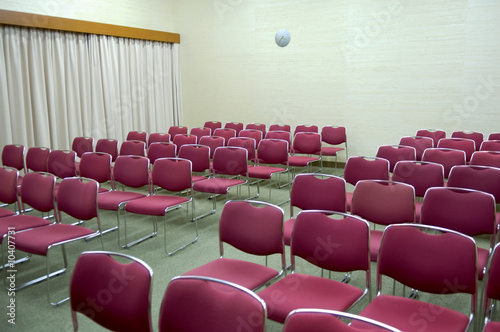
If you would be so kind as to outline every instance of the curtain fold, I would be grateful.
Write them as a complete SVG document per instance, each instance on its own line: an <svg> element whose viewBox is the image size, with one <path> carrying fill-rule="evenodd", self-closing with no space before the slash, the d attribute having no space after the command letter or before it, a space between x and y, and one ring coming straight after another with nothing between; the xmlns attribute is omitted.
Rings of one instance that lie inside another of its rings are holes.
<svg viewBox="0 0 500 332"><path fill-rule="evenodd" d="M92 136L96 140L100 138L114 138L124 140L128 131L167 132L170 125L179 124L180 115L180 98L178 58L178 46L174 44L141 40L10 26L2 26L0 34L0 76L0 105L1 109L0 146L13 143L30 146L45 146L55 149L69 149L75 136Z"/></svg>

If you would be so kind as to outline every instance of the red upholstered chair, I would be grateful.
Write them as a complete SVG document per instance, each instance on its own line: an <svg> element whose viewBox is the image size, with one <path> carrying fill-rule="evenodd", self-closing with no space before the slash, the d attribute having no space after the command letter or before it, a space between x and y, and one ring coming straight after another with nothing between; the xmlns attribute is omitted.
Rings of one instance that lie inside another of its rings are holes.
<svg viewBox="0 0 500 332"><path fill-rule="evenodd" d="M112 156L106 153L96 152L87 152L82 155L80 163L80 171L79 175L83 177L89 178L97 181L100 185L99 192L104 192L109 191L109 189L101 187L101 184L111 182L112 176L112 167L111 162Z"/></svg>
<svg viewBox="0 0 500 332"><path fill-rule="evenodd" d="M8 207L0 207L0 218L5 217L11 216L15 215L21 211L21 207L20 202L18 198L18 181L19 173L17 169L11 167L3 166L0 169L0 202Z"/></svg>
<svg viewBox="0 0 500 332"><path fill-rule="evenodd" d="M33 255L45 256L46 266L46 275L40 277L19 285L16 290L22 289L30 285L46 280L47 282L47 296L48 300L51 305L58 305L68 300L69 297L53 303L51 299L49 280L53 277L65 272L68 265L66 257L65 247L70 243L79 240L84 239L96 234L100 234L100 224L97 205L98 183L94 180L75 177L62 179L57 194L57 218L59 222L45 226L30 229L16 233L16 251L21 251ZM50 272L51 265L49 259L51 250L58 247L63 250L64 266L60 269L56 271ZM61 222L63 213L67 216L74 220L83 221L97 220L97 231L83 226L71 224L65 224ZM101 247L103 246L102 235L100 235Z"/></svg>
<svg viewBox="0 0 500 332"><path fill-rule="evenodd" d="M112 162L116 162L115 161L118 156L119 148L119 141L115 139L99 139L96 144L95 149L96 152L102 152L110 154L112 157Z"/></svg>
<svg viewBox="0 0 500 332"><path fill-rule="evenodd" d="M484 139L484 137L483 133L479 132L471 131L455 131L451 133L451 138L459 138L472 139L475 143L475 147L478 151Z"/></svg>
<svg viewBox="0 0 500 332"><path fill-rule="evenodd" d="M197 141L199 144L201 137L206 136L211 136L212 131L210 128L206 127L195 127L190 129L190 134L193 135L197 136Z"/></svg>
<svg viewBox="0 0 500 332"><path fill-rule="evenodd" d="M394 145L383 145L378 147L376 157L381 158L387 159L389 162L389 170L392 174L395 164L399 161L403 160L407 160L416 161L416 149L410 146Z"/></svg>
<svg viewBox="0 0 500 332"><path fill-rule="evenodd" d="M483 306L483 313L479 321L483 332L492 332L500 330L500 321L492 321L495 308L496 307L495 302L500 300L500 289L498 281L500 278L500 244L496 244L488 262L488 270L486 275L484 292L482 300Z"/></svg>
<svg viewBox="0 0 500 332"><path fill-rule="evenodd" d="M181 134L187 135L188 133L188 127L184 126L170 126L168 130L168 134L169 134L172 140L176 135Z"/></svg>
<svg viewBox="0 0 500 332"><path fill-rule="evenodd" d="M182 146L177 157L181 158L186 159L191 161L192 169L192 179L193 183L202 180L207 179L210 175L210 148L207 146L199 144L187 144Z"/></svg>
<svg viewBox="0 0 500 332"><path fill-rule="evenodd" d="M332 310L314 309L306 308L308 309L297 309L292 311L287 317L284 324L283 332L302 332L306 331L325 332L329 332L333 331L340 332L381 331L402 332L395 328L377 321L357 315L339 311ZM353 327L345 322L345 320L359 322L360 329Z"/></svg>
<svg viewBox="0 0 500 332"><path fill-rule="evenodd" d="M317 125L310 125L304 124L300 124L296 126L294 130L294 136L299 132L310 132L319 133L319 129Z"/></svg>
<svg viewBox="0 0 500 332"><path fill-rule="evenodd" d="M76 137L73 139L72 146L72 151L76 151L75 152L78 158L81 158L84 153L89 152L93 152L94 150L94 145L93 147L94 139L91 137Z"/></svg>
<svg viewBox="0 0 500 332"><path fill-rule="evenodd" d="M26 154L26 171L43 172L47 172L47 163L49 155L51 151L50 148L42 147L30 147Z"/></svg>
<svg viewBox="0 0 500 332"><path fill-rule="evenodd" d="M419 222L423 198L428 188L435 187L444 187L444 169L441 164L419 161L401 161L396 164L393 173L392 180L395 181L405 183L413 186L415 193L415 221Z"/></svg>
<svg viewBox="0 0 500 332"><path fill-rule="evenodd" d="M122 142L120 147L119 154L120 155L129 155L142 156L146 156L146 143L142 141L134 140L129 140L131 141L126 141Z"/></svg>
<svg viewBox="0 0 500 332"><path fill-rule="evenodd" d="M271 130L266 133L265 139L279 139L287 141L289 146L289 149L291 149L292 143L292 137L290 131L276 130Z"/></svg>
<svg viewBox="0 0 500 332"><path fill-rule="evenodd" d="M485 192L470 189L452 187L432 188L428 189L424 197L420 221L423 224L436 226L454 230L470 236L490 235L490 244L489 248L485 248L477 247L477 253L478 276L481 281L485 272L489 254L492 250L495 244L497 231L496 222L496 208L494 196Z"/></svg>
<svg viewBox="0 0 500 332"><path fill-rule="evenodd" d="M233 331L266 332L266 305L256 294L241 286L225 281L212 278L193 276L180 276L172 279L168 285L161 304L159 319L159 332L197 331L210 332Z"/></svg>
<svg viewBox="0 0 500 332"><path fill-rule="evenodd" d="M172 141L177 147L177 151L179 151L182 146L186 144L197 144L197 141L198 139L196 135L186 134L178 134L173 137Z"/></svg>
<svg viewBox="0 0 500 332"><path fill-rule="evenodd" d="M314 308L343 311L347 311L370 291L369 230L368 222L358 217L331 211L303 210L297 215L291 241L291 255L292 273L277 281L261 291L257 294L266 302L268 310L268 319L283 323L290 312L300 308ZM308 274L298 273L296 263L298 257L315 266L325 270L346 273L360 271L363 275L361 287L330 279Z"/></svg>
<svg viewBox="0 0 500 332"><path fill-rule="evenodd" d="M2 149L2 153L1 158L3 166L11 167L16 169L19 171L26 171L25 166L25 149L24 145L14 144L7 144Z"/></svg>
<svg viewBox="0 0 500 332"><path fill-rule="evenodd" d="M465 152L467 164L470 160L472 155L476 150L475 142L471 139L461 138L444 138L439 140L437 148L443 148L461 150Z"/></svg>
<svg viewBox="0 0 500 332"><path fill-rule="evenodd" d="M485 140L487 141L483 141L480 146L479 151L491 151L500 152L500 140Z"/></svg>
<svg viewBox="0 0 500 332"><path fill-rule="evenodd" d="M160 158L171 158L177 156L177 146L172 142L153 142L149 147L147 152L147 156L150 161L150 164L153 165L156 160Z"/></svg>
<svg viewBox="0 0 500 332"><path fill-rule="evenodd" d="M248 158L249 164L251 164L256 161L256 139L255 139L251 137L239 136L241 137L236 137L230 138L228 142L227 141L227 146L240 147L244 148L247 150L248 154ZM239 133L242 133L247 130L243 130ZM256 132L260 134L260 131L256 131Z"/></svg>
<svg viewBox="0 0 500 332"><path fill-rule="evenodd" d="M204 123L203 127L209 128L211 129L211 133L213 133L215 129L220 128L222 128L222 122L218 121L208 121Z"/></svg>
<svg viewBox="0 0 500 332"><path fill-rule="evenodd" d="M214 136L219 136L224 137L225 143L226 146L228 141L228 140L233 137L237 137L237 132L235 129L231 128L218 128L217 130L216 128L212 134Z"/></svg>
<svg viewBox="0 0 500 332"><path fill-rule="evenodd" d="M432 148L434 146L434 142L431 137L411 136L405 136L400 139L399 145L408 146L414 147L416 152L416 160L419 161L423 158L422 157L424 150L428 148Z"/></svg>
<svg viewBox="0 0 500 332"><path fill-rule="evenodd" d="M238 186L247 185L248 189L248 196L250 196L250 189L248 179L248 163L247 150L240 147L229 147L225 146L216 148L213 159L213 164L211 177L205 180L196 181L193 185L193 190L199 192L221 195L227 195L231 188L239 189ZM211 211L195 217L196 220L215 213L217 200L215 197L212 199L213 207Z"/></svg>
<svg viewBox="0 0 500 332"><path fill-rule="evenodd" d="M260 130L262 133L262 139L265 138L267 130L267 128L266 124L260 123L248 123L245 128L246 129L251 129Z"/></svg>
<svg viewBox="0 0 500 332"><path fill-rule="evenodd" d="M166 133L151 133L148 137L147 147L149 150L149 148L152 143L161 142L171 142L171 139L170 134Z"/></svg>
<svg viewBox="0 0 500 332"><path fill-rule="evenodd" d="M477 151L473 153L471 160L469 164L472 165L488 166L500 168L500 152L492 151Z"/></svg>
<svg viewBox="0 0 500 332"><path fill-rule="evenodd" d="M446 229L418 224L401 224L387 226L383 236L377 266L377 295L358 315L379 321L404 331L465 331L472 323L477 310L477 297L478 291L476 247L473 239L461 233ZM438 297L430 297L430 301L418 300L396 295L390 295L382 293L385 283L391 279L423 293L437 294ZM464 310L470 310L470 315L447 308L445 304L453 301L456 292L470 297L470 306L465 306ZM358 327L357 322L352 322L352 327Z"/></svg>
<svg viewBox="0 0 500 332"><path fill-rule="evenodd" d="M291 133L291 126L287 124L271 124L269 127L269 131L286 131Z"/></svg>
<svg viewBox="0 0 500 332"><path fill-rule="evenodd" d="M494 132L489 134L487 139L490 140L500 140L500 132Z"/></svg>
<svg viewBox="0 0 500 332"><path fill-rule="evenodd" d="M225 129L234 129L236 132L236 137L238 136L240 131L244 129L244 124L240 122L227 122L224 126Z"/></svg>
<svg viewBox="0 0 500 332"><path fill-rule="evenodd" d="M47 161L47 171L61 179L68 177L74 177L76 174L76 154L74 151L66 150L52 150L49 155Z"/></svg>
<svg viewBox="0 0 500 332"><path fill-rule="evenodd" d="M213 159L213 155L217 147L225 146L225 138L221 136L204 136L200 139L199 144L207 146L210 148L210 159Z"/></svg>
<svg viewBox="0 0 500 332"><path fill-rule="evenodd" d="M389 180L389 161L383 158L360 156L352 156L347 159L344 174L345 182L351 186L355 186L358 181L363 180ZM350 211L351 207L352 193L352 189L346 188L346 195L347 211Z"/></svg>
<svg viewBox="0 0 500 332"><path fill-rule="evenodd" d="M127 142L128 141L133 140L141 141L145 143L149 142L148 141L148 134L147 132L139 131L129 131L126 137Z"/></svg>
<svg viewBox="0 0 500 332"><path fill-rule="evenodd" d="M446 132L442 130L436 129L422 129L417 131L415 136L429 137L433 139L434 144L433 147L437 147L438 143L439 140L446 137Z"/></svg>
<svg viewBox="0 0 500 332"><path fill-rule="evenodd" d="M415 199L414 188L410 185L401 182L374 180L361 180L356 185L352 197L351 214L359 216L376 225L380 225L387 226L392 224L411 223L415 222ZM370 260L377 261L380 244L383 231L374 229L370 230Z"/></svg>
<svg viewBox="0 0 500 332"><path fill-rule="evenodd" d="M321 136L319 133L309 132L299 132L294 136L293 143L292 153L290 156L288 161L290 166L292 167L292 173L295 174L297 167L301 167L308 170L311 164L315 162L321 162L322 158L321 149Z"/></svg>
<svg viewBox="0 0 500 332"><path fill-rule="evenodd" d="M242 286L252 290L256 290L282 275L286 266L285 255L285 248L283 242L283 209L268 203L246 200L244 201L228 201L223 208L219 223L219 239L220 257L194 269L186 272L182 275L197 275L225 280ZM228 258L224 256L224 246L236 248L245 258L241 259ZM267 256L277 256L281 256L281 266L279 270L267 266ZM246 259L246 257L266 257L266 264L257 263Z"/></svg>
<svg viewBox="0 0 500 332"><path fill-rule="evenodd" d="M239 132L238 137L247 138L253 138L255 141L255 146L257 147L261 139L262 140L264 138L263 134L261 130L253 129L244 129Z"/></svg>
<svg viewBox="0 0 500 332"><path fill-rule="evenodd" d="M431 148L425 150L422 157L422 161L428 162L432 162L437 163L443 165L444 171L444 176L446 180L449 174L452 167L456 165L466 165L466 156L465 151L461 150L442 148Z"/></svg>
<svg viewBox="0 0 500 332"><path fill-rule="evenodd" d="M500 204L500 168L476 165L459 165L453 167L448 178L447 186L453 187L473 189L485 192L493 195L497 204Z"/></svg>
<svg viewBox="0 0 500 332"><path fill-rule="evenodd" d="M194 217L192 182L192 169L190 160L178 158L162 158L156 160L153 169L151 176L153 186L163 189L159 193L156 189L152 195L132 200L125 203L125 243L124 247L128 248L145 240L156 236L158 231L157 217L164 217L164 238L165 252L169 255L175 254L176 252L197 241L198 237L198 230L196 221ZM196 233L195 238L172 251L167 250L167 213L178 208L180 205L191 203L191 213L193 217L189 217L189 212L187 220L194 220L195 231ZM131 213L136 214L154 216L153 232L138 239L128 243L127 234L127 218ZM184 191L189 191L189 196L181 196Z"/></svg>
<svg viewBox="0 0 500 332"><path fill-rule="evenodd" d="M343 178L331 175L312 173L306 174L299 174L293 180L290 197L290 219L286 220L284 226L284 239L286 245L290 245L295 218L298 212L295 210L325 210L341 212L346 212L346 183Z"/></svg>
<svg viewBox="0 0 500 332"><path fill-rule="evenodd" d="M322 146L321 151L323 158L329 156L335 157L335 168L337 168L338 153L344 150L345 156L346 161L348 157L347 144L347 139L346 128L342 126L324 126L321 131L321 139L324 144L327 144Z"/></svg>
<svg viewBox="0 0 500 332"><path fill-rule="evenodd" d="M72 275L70 285L70 298L72 319L74 330L78 331L78 314L83 314L101 326L113 331L153 331L151 319L151 302L153 282L153 272L149 265L141 260L126 254L102 251L86 251L81 254L76 263ZM89 302L89 299L97 299L97 303Z"/></svg>

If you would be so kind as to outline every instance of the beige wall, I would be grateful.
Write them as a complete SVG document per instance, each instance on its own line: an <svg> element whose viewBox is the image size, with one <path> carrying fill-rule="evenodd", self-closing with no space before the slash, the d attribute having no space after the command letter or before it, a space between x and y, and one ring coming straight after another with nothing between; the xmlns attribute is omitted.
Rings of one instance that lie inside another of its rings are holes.
<svg viewBox="0 0 500 332"><path fill-rule="evenodd" d="M500 129L500 2L496 0L333 0L150 0L70 1L54 0L22 1L2 0L0 9L5 9L181 33L181 52L183 124L191 127L200 126L207 120L297 124L304 123L343 125L347 127L351 155L374 155L378 144L396 144L401 136L414 134L419 128L441 128L450 133L455 130L475 130L487 134ZM289 29L292 43L280 49L274 42L274 33L281 28Z"/></svg>

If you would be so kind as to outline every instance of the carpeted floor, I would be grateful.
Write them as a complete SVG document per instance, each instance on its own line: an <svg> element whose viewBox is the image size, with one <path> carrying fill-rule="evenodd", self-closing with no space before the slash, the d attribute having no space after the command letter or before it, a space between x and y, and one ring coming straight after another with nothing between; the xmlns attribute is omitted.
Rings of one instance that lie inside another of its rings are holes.
<svg viewBox="0 0 500 332"><path fill-rule="evenodd" d="M116 231L103 235L104 250L125 253L144 260L154 270L154 280L152 302L152 318L154 329L157 330L160 304L168 282L174 277L218 257L219 253L218 240L218 221L225 199L224 197L217 197L217 213L198 221L199 237L197 242L172 256L167 256L164 250L163 221L159 222L159 235L128 249L123 249L119 246ZM48 304L46 294L48 284L44 282L16 292L15 297L8 296L6 289L0 293L0 307L2 312L0 316L0 331L68 331L73 330L69 302L55 308ZM67 296L69 282L74 264L80 252L90 250L101 250L100 240L95 239L90 241L80 241L67 245L69 265L68 272L51 280L51 286L55 300ZM168 213L167 232L167 240L170 250L194 238L194 224L186 221L186 208ZM17 266L16 283L18 284L45 273L45 259L34 256L30 261ZM152 229L152 219L148 217L132 216L127 219L129 227L129 237L133 239ZM458 296L451 301L437 302L464 312L469 309L469 300L463 296ZM80 331L100 331L105 330L80 314L79 319ZM197 214L210 210L213 203L202 195L196 195ZM111 211L101 211L101 219L104 228L116 225L116 213ZM8 323L7 306L11 298L15 298L15 325ZM273 189L273 202L282 202L288 195L288 188ZM362 288L364 284L364 275L354 273L351 284ZM312 268L302 261L299 265L301 272L320 274L320 269ZM282 325L268 320L268 332L282 331ZM226 257L247 257L233 249L227 248ZM51 262L62 262L60 250L56 249L51 256ZM351 312L357 313L369 302L366 296ZM372 262L372 296L375 296L375 279L376 265ZM269 261L270 266L279 268L279 257L272 257ZM477 243L481 246L488 246L488 238L480 238ZM420 298L442 301L435 296L420 294ZM282 205L286 219L289 215L289 203ZM325 173L341 174L341 170L325 169ZM262 189L262 195L267 201L267 186ZM248 258L264 264L264 259ZM236 199L235 192L231 192L230 199ZM256 186L251 186L252 193L256 192ZM340 274L331 277L341 279ZM392 282L387 283L392 287Z"/></svg>

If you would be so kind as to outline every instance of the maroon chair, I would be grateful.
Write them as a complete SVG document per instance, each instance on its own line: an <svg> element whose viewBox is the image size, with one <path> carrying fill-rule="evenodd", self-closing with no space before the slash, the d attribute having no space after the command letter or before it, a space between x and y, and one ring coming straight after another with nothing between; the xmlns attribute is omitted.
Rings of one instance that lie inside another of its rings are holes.
<svg viewBox="0 0 500 332"><path fill-rule="evenodd" d="M180 276L172 279L168 285L162 300L159 317L159 332L186 331L199 331L210 332L233 331L266 332L266 310L265 303L254 293L245 288L229 282L217 279L197 276Z"/></svg>
<svg viewBox="0 0 500 332"><path fill-rule="evenodd" d="M225 138L221 136L205 136L200 139L199 144L207 146L210 148L210 159L213 159L213 155L217 147L225 146Z"/></svg>
<svg viewBox="0 0 500 332"><path fill-rule="evenodd" d="M434 143L432 147L437 147L438 143L439 140L446 137L446 132L442 130L436 129L422 129L417 131L415 136L428 137L432 138Z"/></svg>
<svg viewBox="0 0 500 332"><path fill-rule="evenodd" d="M339 152L344 151L346 160L348 155L347 146L347 141L346 128L342 126L324 126L321 131L321 141L327 145L322 146L321 151L323 158L328 156L335 157L335 168L337 168L338 154Z"/></svg>
<svg viewBox="0 0 500 332"><path fill-rule="evenodd" d="M308 132L319 133L319 129L317 125L312 125L300 124L296 126L294 130L294 136L299 132Z"/></svg>
<svg viewBox="0 0 500 332"><path fill-rule="evenodd" d="M245 138L251 138L255 140L255 146L257 147L260 142L263 138L264 137L262 132L261 130L253 129L244 129L239 132L238 137Z"/></svg>
<svg viewBox="0 0 500 332"><path fill-rule="evenodd" d="M475 151L472 156L469 164L472 165L487 166L500 168L500 152L494 151Z"/></svg>
<svg viewBox="0 0 500 332"><path fill-rule="evenodd" d="M255 162L256 160L256 147L257 147L255 139L251 137L239 136L241 137L236 137L230 138L228 142L227 141L227 146L240 147L244 148L247 150L248 154L248 161L251 162Z"/></svg>
<svg viewBox="0 0 500 332"><path fill-rule="evenodd" d="M126 141L122 142L121 147L120 145L119 155L129 155L142 156L146 156L146 143L142 141L134 140L129 140L131 141Z"/></svg>
<svg viewBox="0 0 500 332"><path fill-rule="evenodd" d="M99 183L99 192L105 192L110 190L102 187L101 184L111 182L112 176L111 155L106 153L96 152L87 152L82 155L80 163L80 176L92 179Z"/></svg>
<svg viewBox="0 0 500 332"><path fill-rule="evenodd" d="M238 136L240 131L244 129L244 124L240 122L227 122L224 126L225 129L234 129L236 132L236 137Z"/></svg>
<svg viewBox="0 0 500 332"><path fill-rule="evenodd" d="M145 143L148 143L148 134L147 132L139 131L129 131L126 137L127 142L128 141L133 140L137 141L141 141Z"/></svg>
<svg viewBox="0 0 500 332"><path fill-rule="evenodd" d="M1 158L3 166L11 167L16 169L19 171L26 171L25 166L25 149L24 145L14 144L8 144L3 147L2 152Z"/></svg>
<svg viewBox="0 0 500 332"><path fill-rule="evenodd" d="M102 152L110 154L112 157L112 162L116 162L115 161L118 156L119 152L119 141L115 139L99 139L96 144L95 148L95 152Z"/></svg>
<svg viewBox="0 0 500 332"><path fill-rule="evenodd" d="M292 153L289 158L289 164L292 168L293 174L297 173L295 168L300 167L304 168L308 170L311 164L315 162L321 162L322 158L321 149L321 136L319 133L309 132L299 132L294 136L293 142Z"/></svg>
<svg viewBox="0 0 500 332"><path fill-rule="evenodd" d="M93 152L94 150L94 139L91 137L76 137L73 139L72 146L72 150L75 151L78 158L81 158L84 153L89 152Z"/></svg>
<svg viewBox="0 0 500 332"><path fill-rule="evenodd" d="M285 255L285 248L283 242L283 217L284 213L282 209L272 204L256 201L246 200L244 201L228 201L224 206L219 222L219 245L220 253L219 258L184 273L183 275L194 275L215 278L234 283L254 291L283 275L286 266ZM280 269L276 269L247 258L229 258L224 255L224 246L230 246L235 248L245 257L262 259L267 256L279 256L281 260Z"/></svg>
<svg viewBox="0 0 500 332"><path fill-rule="evenodd" d="M193 183L198 181L207 179L210 175L210 149L208 146L199 144L187 144L182 146L177 157L185 159L190 160L192 165L192 181Z"/></svg>
<svg viewBox="0 0 500 332"><path fill-rule="evenodd" d="M487 141L483 141L480 146L479 151L491 151L500 152L500 140L485 140Z"/></svg>
<svg viewBox="0 0 500 332"><path fill-rule="evenodd" d="M0 218L5 217L11 216L15 215L21 211L21 207L20 202L18 198L18 183L19 173L17 169L10 167L4 166L0 166L0 202L8 207L0 207ZM14 205L13 210L7 206L11 205L10 206Z"/></svg>
<svg viewBox="0 0 500 332"><path fill-rule="evenodd" d="M422 161L429 162L437 163L442 165L444 169L444 176L447 180L452 167L456 165L466 165L466 156L465 151L461 150L442 148L431 148L425 150L422 157Z"/></svg>
<svg viewBox="0 0 500 332"><path fill-rule="evenodd" d="M300 212L295 222L291 242L291 262L292 272L261 291L257 294L266 302L268 310L268 319L283 323L288 315L294 310L301 308L314 308L331 310L346 311L370 292L370 264L368 252L369 248L369 223L358 217L331 211L320 211L310 210ZM309 274L297 273L297 257L314 266L325 270L345 273L358 271L362 273L365 285L363 289L343 282Z"/></svg>
<svg viewBox="0 0 500 332"><path fill-rule="evenodd" d="M387 159L389 162L389 171L392 173L397 162L404 160L416 161L416 149L410 146L394 145L383 145L378 147L376 157L381 158Z"/></svg>
<svg viewBox="0 0 500 332"><path fill-rule="evenodd" d="M222 128L222 122L218 121L208 121L204 123L203 127L210 128L211 130L211 134L213 134L214 130L218 128Z"/></svg>
<svg viewBox="0 0 500 332"><path fill-rule="evenodd" d="M269 127L269 131L286 131L290 133L291 133L291 126L287 124L271 124Z"/></svg>
<svg viewBox="0 0 500 332"><path fill-rule="evenodd" d="M160 158L171 158L177 156L177 147L174 143L170 142L153 142L149 147L147 154L148 159L150 160L150 164L153 165L156 160Z"/></svg>
<svg viewBox="0 0 500 332"><path fill-rule="evenodd" d="M452 132L451 138L461 138L470 139L474 141L476 150L479 150L480 146L484 139L484 137L483 133L479 132L469 131L456 131Z"/></svg>
<svg viewBox="0 0 500 332"><path fill-rule="evenodd" d="M194 135L197 136L197 142L199 143L201 139L201 137L206 136L211 136L212 131L210 128L206 127L196 127L190 129L190 135Z"/></svg>
<svg viewBox="0 0 500 332"><path fill-rule="evenodd" d="M237 137L237 132L235 129L231 128L218 128L217 130L216 128L212 134L212 136L217 136L224 137L225 141L225 146L231 137Z"/></svg>
<svg viewBox="0 0 500 332"><path fill-rule="evenodd" d="M465 152L467 164L470 160L472 155L476 150L475 142L471 139L463 138L444 138L439 141L437 148L443 148L461 150Z"/></svg>
<svg viewBox="0 0 500 332"><path fill-rule="evenodd" d="M173 140L176 135L181 134L187 135L188 133L188 127L184 126L170 126L168 130L168 134L169 134L172 140Z"/></svg>
<svg viewBox="0 0 500 332"><path fill-rule="evenodd" d="M421 161L423 153L425 149L434 147L434 142L431 137L411 136L405 136L400 139L399 145L408 146L414 147L416 152L416 159L417 161Z"/></svg>
<svg viewBox="0 0 500 332"><path fill-rule="evenodd" d="M172 141L177 147L177 151L179 151L182 146L186 144L197 144L197 139L198 139L196 135L186 134L178 134L173 137Z"/></svg>
<svg viewBox="0 0 500 332"><path fill-rule="evenodd" d="M77 174L76 171L76 154L74 151L66 150L52 150L49 155L47 161L47 172L52 174L61 179L68 177L73 177ZM56 184L56 189L58 186Z"/></svg>
<svg viewBox="0 0 500 332"><path fill-rule="evenodd" d="M248 123L245 128L245 129L249 129L260 130L262 133L262 138L264 138L266 134L267 130L267 128L266 124L260 123Z"/></svg>
<svg viewBox="0 0 500 332"><path fill-rule="evenodd" d="M387 226L383 236L377 266L377 295L358 315L376 320L394 327L403 331L417 331L423 329L430 332L455 331L465 331L473 322L474 315L477 311L478 280L477 275L476 244L472 238L452 230L420 224L400 224ZM390 278L404 285L422 292L441 295L437 303L432 303L414 299L403 296L385 294L383 290L388 289L384 282L392 282ZM469 311L469 315L456 311L444 306L454 300L453 294L458 293L470 297L470 305L463 308ZM359 327L358 322L353 322L350 326Z"/></svg>
<svg viewBox="0 0 500 332"><path fill-rule="evenodd" d="M47 163L49 155L51 151L50 148L42 147L30 147L26 154L26 171L43 172L47 172Z"/></svg>
<svg viewBox="0 0 500 332"><path fill-rule="evenodd" d="M148 147L148 150L152 143L161 142L171 142L171 139L170 134L166 133L152 133L148 136L147 149Z"/></svg>
<svg viewBox="0 0 500 332"><path fill-rule="evenodd" d="M487 139L490 140L500 140L500 132L494 132L489 134Z"/></svg>
<svg viewBox="0 0 500 332"><path fill-rule="evenodd" d="M72 319L74 330L78 330L78 314L83 314L101 326L113 331L152 331L151 312L151 304L153 281L153 271L145 262L129 255L103 251L86 251L79 256L72 274L70 285L70 298ZM97 299L99 305L94 305L88 299ZM105 301L98 301L108 296ZM117 276L123 276L123 279L118 279Z"/></svg>
<svg viewBox="0 0 500 332"><path fill-rule="evenodd" d="M288 142L289 147L289 151L291 151L292 141L292 137L290 132L289 131L275 130L271 130L266 133L265 139L277 139L284 140L287 142Z"/></svg>

